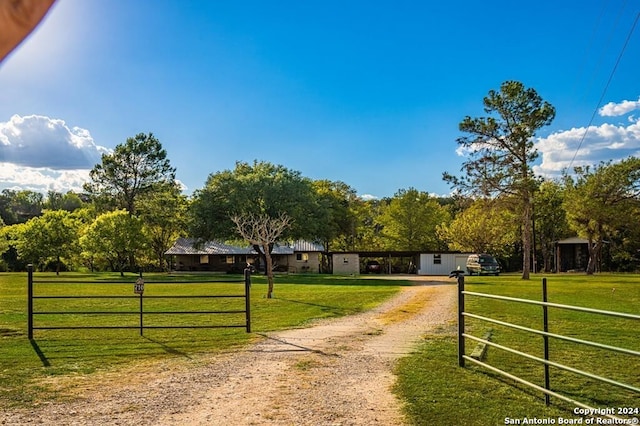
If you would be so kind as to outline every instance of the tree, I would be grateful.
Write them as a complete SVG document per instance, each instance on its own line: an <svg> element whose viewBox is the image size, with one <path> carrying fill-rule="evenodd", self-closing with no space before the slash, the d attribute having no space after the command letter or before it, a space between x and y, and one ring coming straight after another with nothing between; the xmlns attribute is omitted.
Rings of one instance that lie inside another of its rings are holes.
<svg viewBox="0 0 640 426"><path fill-rule="evenodd" d="M318 211L324 212L318 215L320 220L324 219L326 221L318 226L319 231L317 236L318 241L322 242L326 252L337 249L340 250L347 250L353 247L357 219L354 209L354 205L360 201L355 190L343 182L339 181L321 180L313 181L313 186L317 200ZM327 256L322 255L322 270L325 271L329 269Z"/></svg>
<svg viewBox="0 0 640 426"><path fill-rule="evenodd" d="M42 268L49 259L56 262L56 273L59 275L62 258L70 260L77 249L80 224L69 212L61 210L46 210L42 216L34 218L23 224L15 225L14 234L16 238L15 244L19 257L23 260L38 265Z"/></svg>
<svg viewBox="0 0 640 426"><path fill-rule="evenodd" d="M534 254L536 244L542 255L543 271L550 272L559 265L554 265L554 257L555 243L560 239L573 235L569 227L563 205L564 192L562 186L556 182L550 181L545 181L540 186L534 197Z"/></svg>
<svg viewBox="0 0 640 426"><path fill-rule="evenodd" d="M501 86L500 91L491 90L484 100L484 111L491 116L476 118L466 116L459 125L460 131L470 134L457 139L459 146L466 151L470 159L463 163L462 170L466 176L456 177L444 172L443 178L463 192L488 197L505 196L512 197L518 202L517 210L521 219L523 256L523 279L529 279L530 267L532 223L532 202L537 183L531 167L538 154L533 144L533 139L538 129L550 124L555 117L555 107L542 99L533 88L525 88L522 83L515 81L506 81Z"/></svg>
<svg viewBox="0 0 640 426"><path fill-rule="evenodd" d="M42 213L43 203L43 195L37 192L28 190L17 191L4 189L0 195L0 216L6 225L11 225L19 223L24 223L33 218L38 216Z"/></svg>
<svg viewBox="0 0 640 426"><path fill-rule="evenodd" d="M186 223L186 213L189 203L177 185L158 185L155 191L146 196L139 205L140 217L144 224L143 229L155 262L158 268L162 269L166 267L164 254L171 246L174 241L185 233Z"/></svg>
<svg viewBox="0 0 640 426"><path fill-rule="evenodd" d="M53 191L48 191L47 194L46 199L44 202L44 208L51 210L65 210L71 212L82 207L83 203L81 199L75 192L69 191L64 194Z"/></svg>
<svg viewBox="0 0 640 426"><path fill-rule="evenodd" d="M5 261L4 257L11 246L11 235L9 232L10 227L5 225L1 216L0 218L0 257L0 271L4 271L7 270L7 265Z"/></svg>
<svg viewBox="0 0 640 426"><path fill-rule="evenodd" d="M175 168L171 167L166 151L162 147L161 143L151 134L138 133L134 138L128 138L124 144L117 145L113 153L102 155L101 163L96 165L90 172L91 182L85 184L84 190L99 200L114 200L117 208L126 209L130 215L136 214L136 203L140 198L153 191L158 184L175 184Z"/></svg>
<svg viewBox="0 0 640 426"><path fill-rule="evenodd" d="M614 233L607 238L607 244L602 245L602 253L600 260L601 269L606 270L622 272L637 272L640 268L640 230L637 225L640 221L640 206L632 206L622 215L627 219L616 228Z"/></svg>
<svg viewBox="0 0 640 426"><path fill-rule="evenodd" d="M145 246L145 239L142 230L142 220L129 215L125 209L102 214L88 227L80 242L85 257L90 257L93 263L93 258L107 262L112 271L119 271L122 276L124 269L135 254Z"/></svg>
<svg viewBox="0 0 640 426"><path fill-rule="evenodd" d="M238 161L234 170L227 170L210 175L204 188L196 192L190 209L191 221L190 229L193 236L204 240L215 239L234 239L240 234L240 227L234 222L234 218L270 218L275 221L284 216L288 218L287 226L282 229L279 238L286 239L303 239L317 240L323 225L327 223L327 210L319 208L318 199L312 185L312 181L301 176L299 172L290 170L282 166L264 162L255 161L252 165ZM254 247L266 264L274 246L275 240L268 247L268 253L258 247ZM272 272L268 266L264 272L269 276Z"/></svg>
<svg viewBox="0 0 640 426"><path fill-rule="evenodd" d="M413 250L417 251L444 250L444 244L438 237L436 231L438 225L445 224L451 220L447 209L442 207L434 198L430 197L428 193L419 191L413 188L399 190L387 205L382 208L382 213L378 220L382 227L382 235L387 241L386 245L389 250Z"/></svg>
<svg viewBox="0 0 640 426"><path fill-rule="evenodd" d="M274 285L271 253L274 245L285 231L291 224L291 218L284 213L276 217L272 217L266 214L256 215L250 213L241 215L234 215L231 219L236 226L239 234L247 241L255 247L253 248L265 257L265 266L268 282L267 298L272 298Z"/></svg>
<svg viewBox="0 0 640 426"><path fill-rule="evenodd" d="M640 158L630 157L618 163L601 163L593 168L587 167L578 167L574 169L575 177L565 175L565 193L564 204L569 224L578 235L588 240L589 259L586 272L591 275L596 271L598 259L604 242L615 235L618 229L635 220L640 196Z"/></svg>
<svg viewBox="0 0 640 426"><path fill-rule="evenodd" d="M284 229L281 238L286 239L303 239L316 240L321 233L321 226L328 222L323 216L327 211L318 207L317 198L310 180L301 176L299 172L290 170L282 166L264 162L254 161L253 165L238 161L234 170L227 170L210 175L203 189L196 191L190 209L190 228L192 236L202 239L232 239L237 237L238 231L232 217L252 215L258 217L265 215L276 219L285 213L291 219L291 226Z"/></svg>
<svg viewBox="0 0 640 426"><path fill-rule="evenodd" d="M440 238L448 241L449 249L477 253L489 253L499 256L506 256L517 240L518 222L512 213L500 203L484 200L477 200L465 210L457 215L449 225L439 227L438 231Z"/></svg>

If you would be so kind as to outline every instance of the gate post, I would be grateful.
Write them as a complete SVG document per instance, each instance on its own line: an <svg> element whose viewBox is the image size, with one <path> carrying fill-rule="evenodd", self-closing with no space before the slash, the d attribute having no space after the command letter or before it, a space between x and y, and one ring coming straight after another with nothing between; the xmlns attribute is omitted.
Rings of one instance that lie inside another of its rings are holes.
<svg viewBox="0 0 640 426"><path fill-rule="evenodd" d="M144 286L144 282L142 274L142 269L139 270L139 277L135 285L140 287L139 296L139 328L140 336L143 336L144 325L143 318L143 300Z"/></svg>
<svg viewBox="0 0 640 426"><path fill-rule="evenodd" d="M248 266L244 271L245 291L245 303L246 325L246 332L249 333L251 332L251 326L250 303L250 298L251 276L251 270Z"/></svg>
<svg viewBox="0 0 640 426"><path fill-rule="evenodd" d="M144 325L143 318L143 295L141 292L139 295L139 330L140 336L143 336Z"/></svg>
<svg viewBox="0 0 640 426"><path fill-rule="evenodd" d="M28 298L27 296L28 302L28 339L31 340L33 339L33 267L32 263L27 265L28 277Z"/></svg>
<svg viewBox="0 0 640 426"><path fill-rule="evenodd" d="M543 331L548 334L548 306L543 304ZM544 375L545 389L550 390L549 364L545 362L544 367ZM549 339L547 335L543 335L544 349L544 357L545 361L549 361ZM543 302L546 303L548 302L547 293L547 279L543 277L542 282ZM545 393L545 403L548 407L550 404L550 395L547 393Z"/></svg>
<svg viewBox="0 0 640 426"><path fill-rule="evenodd" d="M460 272L457 276L458 298L458 363L460 367L465 367L465 362L464 358L465 352L465 341L463 335L465 331L464 308L464 275Z"/></svg>

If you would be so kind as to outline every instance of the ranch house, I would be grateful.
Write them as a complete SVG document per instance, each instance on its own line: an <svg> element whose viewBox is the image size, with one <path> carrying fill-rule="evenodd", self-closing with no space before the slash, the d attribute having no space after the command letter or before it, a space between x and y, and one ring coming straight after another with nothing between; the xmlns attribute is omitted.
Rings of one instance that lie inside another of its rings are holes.
<svg viewBox="0 0 640 426"><path fill-rule="evenodd" d="M251 247L242 247L234 246L215 241L200 242L193 238L179 238L165 254L168 258L170 266L172 271L201 271L231 273L239 273L243 271L247 263L252 263L259 271L264 269L259 254ZM320 256L324 249L321 245L300 240L290 243L280 243L275 246L272 255L274 270L278 272L300 273L309 272L319 272L320 266Z"/></svg>

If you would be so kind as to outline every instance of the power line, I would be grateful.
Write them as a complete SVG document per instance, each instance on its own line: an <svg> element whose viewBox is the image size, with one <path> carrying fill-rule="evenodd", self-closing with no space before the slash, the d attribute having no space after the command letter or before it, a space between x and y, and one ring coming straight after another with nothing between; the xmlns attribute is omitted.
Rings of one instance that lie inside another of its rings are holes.
<svg viewBox="0 0 640 426"><path fill-rule="evenodd" d="M591 125L604 98L615 73L622 58L627 46L630 39L640 18L640 12L636 14L635 19L629 32L626 39L606 84L598 101L590 119L581 138L578 146L568 167L570 169L586 137Z"/></svg>

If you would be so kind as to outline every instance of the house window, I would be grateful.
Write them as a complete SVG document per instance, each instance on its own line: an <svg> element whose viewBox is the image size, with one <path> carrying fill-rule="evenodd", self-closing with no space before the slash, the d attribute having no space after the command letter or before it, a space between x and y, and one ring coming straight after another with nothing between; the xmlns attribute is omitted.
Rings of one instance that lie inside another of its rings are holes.
<svg viewBox="0 0 640 426"><path fill-rule="evenodd" d="M200 264L208 264L209 262L209 256L207 255L200 255Z"/></svg>
<svg viewBox="0 0 640 426"><path fill-rule="evenodd" d="M434 254L433 263L436 264L441 264L441 254Z"/></svg>
<svg viewBox="0 0 640 426"><path fill-rule="evenodd" d="M227 255L226 258L226 262L227 264L231 264L235 263L235 257L232 255Z"/></svg>
<svg viewBox="0 0 640 426"><path fill-rule="evenodd" d="M297 253L296 256L296 260L299 261L307 262L309 258L309 257L308 253Z"/></svg>

